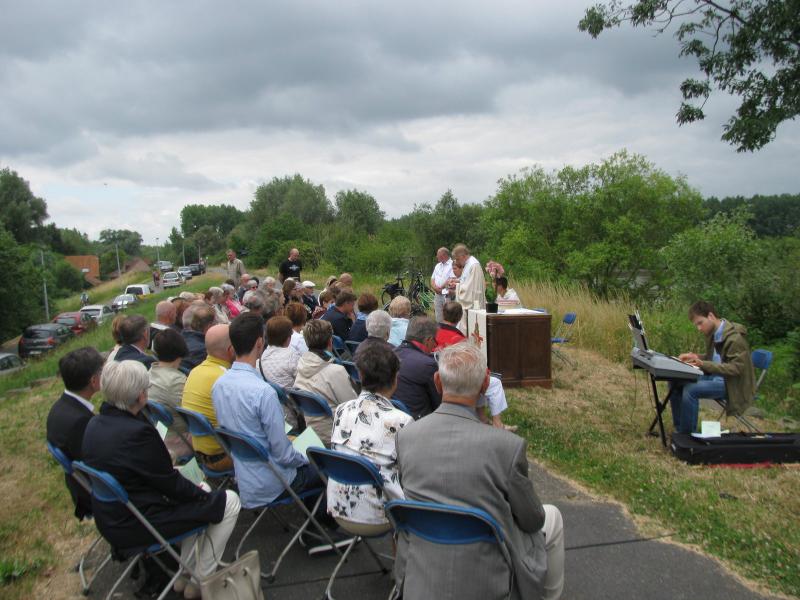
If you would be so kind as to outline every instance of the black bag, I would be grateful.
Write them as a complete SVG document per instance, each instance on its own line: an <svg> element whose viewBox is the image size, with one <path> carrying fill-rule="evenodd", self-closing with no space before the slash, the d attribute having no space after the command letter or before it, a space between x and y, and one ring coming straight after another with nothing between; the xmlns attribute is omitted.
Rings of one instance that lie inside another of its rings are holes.
<svg viewBox="0 0 800 600"><path fill-rule="evenodd" d="M691 464L747 464L767 462L775 463L800 462L800 434L774 433L766 433L760 434L740 432L720 435L720 437L703 439L695 438L688 434L672 433L670 448L675 457Z"/></svg>

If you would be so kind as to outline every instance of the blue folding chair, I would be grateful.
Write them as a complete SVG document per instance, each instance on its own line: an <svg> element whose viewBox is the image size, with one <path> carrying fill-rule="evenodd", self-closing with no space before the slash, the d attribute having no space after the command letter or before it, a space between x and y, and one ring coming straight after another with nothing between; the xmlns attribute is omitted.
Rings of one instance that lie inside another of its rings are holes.
<svg viewBox="0 0 800 600"><path fill-rule="evenodd" d="M345 340L345 344L351 355L352 356L354 357L357 350L361 342L349 340Z"/></svg>
<svg viewBox="0 0 800 600"><path fill-rule="evenodd" d="M207 526L199 527L168 539L163 537L130 500L126 491L113 476L106 472L97 470L80 461L74 461L73 465L76 470L87 477L91 485L91 492L94 500L103 503L122 503L154 538L155 542L145 548L116 548L117 553L134 557L115 583L107 595L106 600L113 598L117 588L122 581L142 558L148 556L153 557L156 563L169 574L169 571L156 556L166 551L180 566L159 596L157 600L163 600L171 591L174 584L181 574L185 573L196 581L200 581L196 574L181 558L172 545L197 534L205 532Z"/></svg>
<svg viewBox="0 0 800 600"><path fill-rule="evenodd" d="M208 419L203 414L181 407L176 407L177 414L184 418L188 429L193 438L213 437L217 442L226 454L230 456L230 452L218 435ZM219 471L211 469L198 460L197 462L206 478L214 482L219 489L231 483L235 477L235 472L233 468L227 470Z"/></svg>
<svg viewBox="0 0 800 600"><path fill-rule="evenodd" d="M333 413L326 399L320 395L312 392L295 388L289 388L286 392L304 416L333 418Z"/></svg>
<svg viewBox="0 0 800 600"><path fill-rule="evenodd" d="M236 549L235 555L237 560L240 556L242 547L249 536L264 516L277 507L294 504L304 512L306 519L289 542L281 552L269 574L262 576L270 583L275 582L276 574L285 556L304 533L327 542L338 554L342 554L338 547L314 516L326 492L324 486L297 494L291 487L291 482L288 482L274 465L267 448L252 436L227 429L219 426L216 431L227 446L237 462L252 462L263 463L282 484L289 497L272 501L259 509L260 513L245 533ZM310 511L301 500L317 496L317 500ZM313 524L319 534L307 530L309 524Z"/></svg>
<svg viewBox="0 0 800 600"><path fill-rule="evenodd" d="M509 568L508 598L511 597L514 568L505 541L505 536L499 523L485 511L475 508L407 500L392 500L385 505L385 511L395 531L413 535L432 543L443 545L442 552L447 553L446 546L463 545L486 542L497 546Z"/></svg>
<svg viewBox="0 0 800 600"><path fill-rule="evenodd" d="M344 366L347 371L351 381L357 391L360 391L361 385L360 375L356 366L354 362L337 358L334 362L339 365Z"/></svg>
<svg viewBox="0 0 800 600"><path fill-rule="evenodd" d="M394 407L402 411L410 416L413 416L410 410L404 402L393 397L390 401Z"/></svg>
<svg viewBox="0 0 800 600"><path fill-rule="evenodd" d="M265 380L274 390L276 392L279 401L281 405L285 406L289 403L289 399L285 389L281 386L269 380Z"/></svg>
<svg viewBox="0 0 800 600"><path fill-rule="evenodd" d="M760 387L772 363L773 355L771 351L762 349L757 349L751 352L751 360L755 369L760 371L755 386L755 390L753 398L753 404L757 400ZM736 419L751 431L755 433L761 433L761 431L748 419L743 415L737 415ZM727 398L713 398L719 404L723 411L718 418L721 418L727 406Z"/></svg>
<svg viewBox="0 0 800 600"><path fill-rule="evenodd" d="M565 314L554 335L551 339L551 347L553 355L574 368L577 364L562 351L562 346L571 341L571 330L573 325L576 320L577 316L575 312L569 312Z"/></svg>
<svg viewBox="0 0 800 600"><path fill-rule="evenodd" d="M168 429L174 425L174 417L168 408L158 401L148 400L144 412L145 415L155 427L159 422ZM178 436L188 449L192 456L194 456L194 450L190 441L182 433L177 433Z"/></svg>
<svg viewBox="0 0 800 600"><path fill-rule="evenodd" d="M346 345L342 338L336 335L333 335L332 338L333 341L332 346L334 357L343 360L349 360L351 357Z"/></svg>
<svg viewBox="0 0 800 600"><path fill-rule="evenodd" d="M307 449L306 453L309 460L317 470L326 483L330 480L346 485L359 486L369 485L376 489L379 497L383 497L384 482L379 470L375 464L363 457L326 449L313 447ZM333 600L332 589L337 574L346 561L355 544L366 536L358 534L351 541L336 566L328 582L324 598ZM388 573L389 569L382 563L379 556L364 538L364 543L384 574ZM382 537L391 531L391 527L387 527L385 532L371 537ZM339 521L341 527L347 530L346 524Z"/></svg>
<svg viewBox="0 0 800 600"><path fill-rule="evenodd" d="M86 563L88 558L97 545L103 540L102 536L98 535L89 548L81 557L75 569L78 571L82 587L82 593L88 596L92 584L102 570L108 563L112 557L110 553L105 558L101 564L97 566L91 579L87 581L86 576ZM46 445L48 450L53 457L59 464L66 474L71 477L84 489L91 495L91 486L88 480L80 473L74 472L72 461L58 448L47 442ZM86 516L91 519L91 514Z"/></svg>

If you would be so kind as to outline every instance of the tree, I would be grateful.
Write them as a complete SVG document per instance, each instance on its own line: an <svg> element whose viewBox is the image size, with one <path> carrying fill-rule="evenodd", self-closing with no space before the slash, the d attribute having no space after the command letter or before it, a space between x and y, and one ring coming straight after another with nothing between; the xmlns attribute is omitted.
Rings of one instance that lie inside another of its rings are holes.
<svg viewBox="0 0 800 600"><path fill-rule="evenodd" d="M24 298L24 301L11 301L6 303L0 314L0 339L6 340L17 335L27 326L36 322L43 317L42 274L27 248L16 243L13 235L0 226L0 289L12 291L15 298Z"/></svg>
<svg viewBox="0 0 800 600"><path fill-rule="evenodd" d="M723 140L737 147L737 151L753 151L761 148L774 139L778 125L800 115L800 28L797 23L800 6L796 0L731 0L725 3L709 0L641 0L627 4L616 0L588 8L578 27L595 38L604 30L629 22L634 26L655 26L658 34L663 33L674 21L679 22L675 35L681 46L680 55L696 57L704 79L686 78L680 87L684 99L677 113L677 122L681 124L702 120L705 116L703 109L713 87L741 98L740 106L724 126Z"/></svg>
<svg viewBox="0 0 800 600"><path fill-rule="evenodd" d="M270 183L259 185L250 206L250 214L251 224L256 230L267 222L281 214L289 214L293 215L306 225L316 225L329 222L333 216L333 210L322 185L314 185L310 180L304 179L298 173L293 176L275 177Z"/></svg>
<svg viewBox="0 0 800 600"><path fill-rule="evenodd" d="M37 238L37 231L48 217L46 202L32 193L28 183L14 171L4 167L0 172L0 223L17 243L24 244L34 242Z"/></svg>
<svg viewBox="0 0 800 600"><path fill-rule="evenodd" d="M113 248L100 255L100 268L101 276L107 277L112 273L117 271L117 251ZM124 271L125 264L128 258L127 254L120 245L119 252L119 265Z"/></svg>
<svg viewBox="0 0 800 600"><path fill-rule="evenodd" d="M223 205L187 205L181 211L181 231L186 238L190 237L202 227L207 226L213 228L220 238L224 238L240 223L245 219L245 213L231 205L221 204Z"/></svg>
<svg viewBox="0 0 800 600"><path fill-rule="evenodd" d="M800 195L783 194L772 196L763 196L757 195L750 198L738 197L727 197L720 200L716 198L708 198L704 202L711 216L720 213L730 214L743 209L749 214L747 224L758 237L782 237L800 235Z"/></svg>
<svg viewBox="0 0 800 600"><path fill-rule="evenodd" d="M121 254L123 251L127 254L134 256L138 255L140 251L142 242L142 236L138 232L129 230L117 230L105 229L100 232L99 237L101 243L108 248L112 248L118 243Z"/></svg>
<svg viewBox="0 0 800 600"><path fill-rule="evenodd" d="M335 220L353 232L371 234L376 234L383 221L385 216L374 197L370 194L353 189L354 190L341 191L337 193L335 198L336 212Z"/></svg>
<svg viewBox="0 0 800 600"><path fill-rule="evenodd" d="M80 271L64 260L61 259L56 261L52 268L52 273L56 289L52 292L56 296L65 297L84 288L85 279Z"/></svg>

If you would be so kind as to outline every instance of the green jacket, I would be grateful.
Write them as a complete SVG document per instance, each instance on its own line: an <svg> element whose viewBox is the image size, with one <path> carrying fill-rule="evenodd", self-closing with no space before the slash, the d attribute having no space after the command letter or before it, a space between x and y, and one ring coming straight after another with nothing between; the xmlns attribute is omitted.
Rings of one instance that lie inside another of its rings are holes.
<svg viewBox="0 0 800 600"><path fill-rule="evenodd" d="M707 337L706 353L702 357L701 368L705 374L723 375L728 399L727 403L726 414L730 416L741 415L751 404L755 394L755 375L751 357L750 347L746 339L747 329L743 326L726 320L722 334L722 341L716 344L716 349L721 357L721 363L716 363L712 361L715 346L713 333Z"/></svg>

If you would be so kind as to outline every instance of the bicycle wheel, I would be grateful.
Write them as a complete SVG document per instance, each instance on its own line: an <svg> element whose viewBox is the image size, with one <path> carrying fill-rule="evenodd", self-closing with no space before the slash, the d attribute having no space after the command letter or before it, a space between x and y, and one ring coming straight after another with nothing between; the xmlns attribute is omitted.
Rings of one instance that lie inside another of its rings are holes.
<svg viewBox="0 0 800 600"><path fill-rule="evenodd" d="M387 310L388 306L393 298L391 294L387 291L385 289L381 295L381 302L384 307L384 310Z"/></svg>

